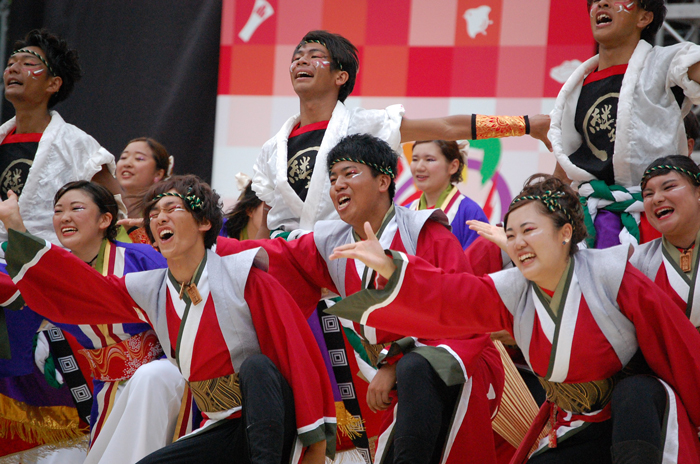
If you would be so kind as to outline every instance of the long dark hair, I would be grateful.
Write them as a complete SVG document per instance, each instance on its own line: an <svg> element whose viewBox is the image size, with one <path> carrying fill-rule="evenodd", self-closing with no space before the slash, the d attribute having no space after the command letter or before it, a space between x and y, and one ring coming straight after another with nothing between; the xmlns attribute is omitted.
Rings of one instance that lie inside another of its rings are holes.
<svg viewBox="0 0 700 464"><path fill-rule="evenodd" d="M225 216L227 220L224 226L226 231L227 236L231 238L240 239L240 234L247 225L250 219L249 214L257 208L262 202L252 189L252 182L249 182L244 190L239 197L236 204Z"/></svg>

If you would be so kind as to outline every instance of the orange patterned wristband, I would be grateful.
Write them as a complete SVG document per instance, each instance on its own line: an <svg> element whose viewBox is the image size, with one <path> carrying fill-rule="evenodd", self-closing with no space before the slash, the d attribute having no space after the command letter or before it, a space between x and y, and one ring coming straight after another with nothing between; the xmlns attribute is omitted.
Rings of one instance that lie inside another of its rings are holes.
<svg viewBox="0 0 700 464"><path fill-rule="evenodd" d="M520 136L529 134L529 120L527 116L489 116L472 114L472 139L479 139L498 138Z"/></svg>

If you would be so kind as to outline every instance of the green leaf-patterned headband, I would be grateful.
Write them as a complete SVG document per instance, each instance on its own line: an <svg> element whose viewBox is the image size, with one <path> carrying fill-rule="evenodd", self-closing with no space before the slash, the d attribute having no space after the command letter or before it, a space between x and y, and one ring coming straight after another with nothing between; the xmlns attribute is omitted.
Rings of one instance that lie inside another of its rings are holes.
<svg viewBox="0 0 700 464"><path fill-rule="evenodd" d="M52 75L56 77L56 74L53 69L49 64L46 59L37 53L31 50L27 49L18 49L14 51L13 51L10 56L13 56L19 53L27 53L33 55L39 59L47 68Z"/></svg>
<svg viewBox="0 0 700 464"><path fill-rule="evenodd" d="M333 166L338 163L343 161L352 162L356 162L373 168L379 172L386 175L390 176L391 180L395 178L395 175L392 168L388 166L384 166L369 162L361 159L348 157L340 157L334 159L329 165L329 173Z"/></svg>
<svg viewBox="0 0 700 464"><path fill-rule="evenodd" d="M658 166L654 166L647 169L644 173L641 180L640 185L645 185L655 171L664 170L674 170L683 174L684 174L693 180L696 184L700 185L700 173L693 173L684 168L678 166L672 165L662 165Z"/></svg>
<svg viewBox="0 0 700 464"><path fill-rule="evenodd" d="M556 208L560 210L564 213L572 227L574 227L572 219L567 209L561 205L559 199L564 196L564 192L558 191L555 192L547 190L541 195L527 195L516 197L511 203L510 207L522 201L532 201L537 200L542 202L550 212L555 212Z"/></svg>
<svg viewBox="0 0 700 464"><path fill-rule="evenodd" d="M196 195L192 193L192 187L188 187L188 191L186 196L179 193L173 192L165 192L157 195L150 201L156 202L162 198L168 196L181 198L189 207L193 211L201 210L203 206L203 201Z"/></svg>

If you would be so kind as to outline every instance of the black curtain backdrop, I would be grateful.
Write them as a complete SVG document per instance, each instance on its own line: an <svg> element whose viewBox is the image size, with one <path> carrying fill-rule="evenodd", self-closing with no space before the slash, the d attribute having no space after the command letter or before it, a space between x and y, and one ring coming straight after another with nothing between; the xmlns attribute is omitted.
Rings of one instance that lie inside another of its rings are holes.
<svg viewBox="0 0 700 464"><path fill-rule="evenodd" d="M54 107L64 119L87 132L117 157L131 138L150 136L163 143L175 159L175 174L193 173L210 182L211 177L216 105L222 0L14 0L11 5L8 45L11 50L13 42L32 28L45 27L66 39L71 47L78 50L83 76L68 99ZM3 99L3 122L15 115L12 106Z"/></svg>

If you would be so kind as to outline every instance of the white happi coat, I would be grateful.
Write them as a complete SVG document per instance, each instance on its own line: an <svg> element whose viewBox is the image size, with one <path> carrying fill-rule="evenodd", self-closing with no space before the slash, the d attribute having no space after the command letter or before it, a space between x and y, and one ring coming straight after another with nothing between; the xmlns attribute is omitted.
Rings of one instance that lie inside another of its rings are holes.
<svg viewBox="0 0 700 464"><path fill-rule="evenodd" d="M700 104L700 85L688 78L688 67L700 61L700 46L690 43L684 43L666 47L653 47L647 42L641 39L629 61L619 94L613 162L615 183L627 188L638 186L645 169L655 159L661 156L677 154L687 155L687 138L682 120L693 104ZM599 58L597 54L577 68L559 92L554 109L551 114L551 127L548 135L558 162L569 178L578 183L594 180L594 176L571 162L569 156L579 148L583 141L574 124L578 101L585 77L597 68ZM682 87L686 97L680 108L671 90L674 86Z"/></svg>
<svg viewBox="0 0 700 464"><path fill-rule="evenodd" d="M55 193L66 183L79 180L89 180L102 169L102 165L107 165L113 176L116 168L115 158L92 137L72 124L66 123L56 111L50 111L51 121L43 133L19 201L19 205L23 220L28 232L52 243L60 246L51 219L53 215L53 201ZM17 126L14 117L0 127L0 142ZM4 225L0 222L0 241L8 241L8 236Z"/></svg>
<svg viewBox="0 0 700 464"><path fill-rule="evenodd" d="M330 183L326 165L327 154L342 138L348 135L363 133L375 136L387 142L397 153L401 154L400 143L401 139L400 130L404 109L402 105L393 105L383 110L367 110L360 108L349 109L342 103L338 101L334 110L315 161L315 165L311 178L306 201L302 201L288 182L288 138L292 130L300 121L299 113L290 118L276 135L265 143L255 163L252 188L260 199L271 207L268 216L268 226L270 230L281 229L288 231L299 229L312 230L315 223L320 220L339 219L329 195Z"/></svg>

